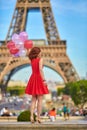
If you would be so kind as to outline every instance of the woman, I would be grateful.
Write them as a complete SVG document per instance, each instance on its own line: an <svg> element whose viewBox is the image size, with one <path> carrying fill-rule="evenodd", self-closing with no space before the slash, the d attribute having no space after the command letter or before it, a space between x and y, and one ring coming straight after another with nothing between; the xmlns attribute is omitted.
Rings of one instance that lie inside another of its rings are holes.
<svg viewBox="0 0 87 130"><path fill-rule="evenodd" d="M31 123L34 123L34 116L33 118L34 111L36 104L37 101L37 120L40 124L41 123L40 116L42 108L42 98L44 94L48 94L49 93L45 79L44 74L42 68L43 70L43 59L41 57L41 51L39 47L33 47L30 51L28 56L31 61L32 73L28 82L25 92L27 94L32 95L31 107L30 112L31 110L31 115L30 120L31 118Z"/></svg>

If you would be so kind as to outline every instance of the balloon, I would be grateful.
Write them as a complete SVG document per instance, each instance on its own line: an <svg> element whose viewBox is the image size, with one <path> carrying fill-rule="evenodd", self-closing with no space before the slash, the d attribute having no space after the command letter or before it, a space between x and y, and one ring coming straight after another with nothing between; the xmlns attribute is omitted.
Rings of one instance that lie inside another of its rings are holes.
<svg viewBox="0 0 87 130"><path fill-rule="evenodd" d="M19 52L19 56L25 57L27 52L26 49L21 50Z"/></svg>
<svg viewBox="0 0 87 130"><path fill-rule="evenodd" d="M19 34L14 33L12 37L12 41L11 41L7 43L7 47L12 55L16 57L20 56L24 56L22 57L26 56L27 51L25 50L31 48L33 46L33 42L30 40L28 40L28 34L27 33L23 31L24 32L22 32Z"/></svg>
<svg viewBox="0 0 87 130"><path fill-rule="evenodd" d="M19 50L17 47L13 47L15 48L10 49L10 53L12 54L16 54Z"/></svg>
<svg viewBox="0 0 87 130"><path fill-rule="evenodd" d="M26 40L24 43L24 48L28 49L32 48L33 44L32 40Z"/></svg>
<svg viewBox="0 0 87 130"><path fill-rule="evenodd" d="M10 49L15 47L15 43L12 41L11 41L7 43L7 48Z"/></svg>
<svg viewBox="0 0 87 130"><path fill-rule="evenodd" d="M19 57L19 54L17 53L12 55L15 57Z"/></svg>
<svg viewBox="0 0 87 130"><path fill-rule="evenodd" d="M20 42L21 40L18 34L15 33L14 35L13 33L12 40L15 44Z"/></svg>
<svg viewBox="0 0 87 130"><path fill-rule="evenodd" d="M19 35L19 36L22 42L23 40L23 42L26 41L28 38L28 34L25 32L21 32Z"/></svg>
<svg viewBox="0 0 87 130"><path fill-rule="evenodd" d="M21 41L20 41L14 45L19 49L24 49L24 43Z"/></svg>

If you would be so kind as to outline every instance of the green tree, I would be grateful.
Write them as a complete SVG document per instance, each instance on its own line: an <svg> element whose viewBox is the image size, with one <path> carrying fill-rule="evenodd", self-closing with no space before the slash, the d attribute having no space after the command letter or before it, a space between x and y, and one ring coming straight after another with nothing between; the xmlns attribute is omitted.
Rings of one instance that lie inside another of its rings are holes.
<svg viewBox="0 0 87 130"><path fill-rule="evenodd" d="M73 84L72 83L71 81L70 83L68 83L66 84L64 90L63 88L63 93L67 95L70 95L71 88Z"/></svg>
<svg viewBox="0 0 87 130"><path fill-rule="evenodd" d="M8 92L12 95L10 96L16 95L20 96L24 94L25 94L25 87L15 86L13 87L9 87L7 88L7 92Z"/></svg>
<svg viewBox="0 0 87 130"><path fill-rule="evenodd" d="M58 88L57 91L57 95L59 96L63 93L63 89L65 88Z"/></svg>
<svg viewBox="0 0 87 130"><path fill-rule="evenodd" d="M77 106L82 105L80 106L84 106L84 105L87 101L87 80L80 80L80 81L69 83L66 84L64 89L63 92L63 93L71 96L72 98L72 99Z"/></svg>

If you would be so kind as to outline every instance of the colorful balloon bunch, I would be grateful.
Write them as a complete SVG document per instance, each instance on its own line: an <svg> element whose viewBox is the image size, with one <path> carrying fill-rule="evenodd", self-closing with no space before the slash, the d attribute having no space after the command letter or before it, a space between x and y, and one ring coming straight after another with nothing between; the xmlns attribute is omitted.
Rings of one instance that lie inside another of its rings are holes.
<svg viewBox="0 0 87 130"><path fill-rule="evenodd" d="M28 40L28 34L25 32L20 32L20 34L15 34L17 33L13 34L12 39L11 41L7 43L7 47L9 50L9 51L13 56L18 57L20 57L18 56L22 57L26 56L27 51L25 50L32 48L33 44L34 43L30 40Z"/></svg>

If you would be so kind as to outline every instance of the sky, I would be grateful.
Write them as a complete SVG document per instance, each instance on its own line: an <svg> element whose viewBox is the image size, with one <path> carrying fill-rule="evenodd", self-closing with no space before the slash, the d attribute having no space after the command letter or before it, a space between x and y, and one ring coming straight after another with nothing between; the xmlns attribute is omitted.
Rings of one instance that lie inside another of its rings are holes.
<svg viewBox="0 0 87 130"><path fill-rule="evenodd" d="M61 40L66 40L67 42L67 53L73 65L77 72L80 77L81 78L85 77L87 72L87 38L86 40L87 34L87 0L50 0L51 2L52 9L57 27ZM30 39L46 39L46 35L44 29L41 13L40 11L34 11L28 13L28 18L26 28L26 32L27 32ZM10 0L8 1L4 0L0 0L0 40L5 40L10 24L13 14L16 2L16 0ZM60 81L58 80L62 80L60 76L57 73L50 69L46 67L44 69L45 74L47 79L55 80ZM22 76L22 72L28 72L25 77L28 78L27 75L29 76L31 70L29 66L28 68L23 69L23 70L16 74L12 77L14 79L20 77L19 75L21 74ZM52 73L52 77L50 76Z"/></svg>

